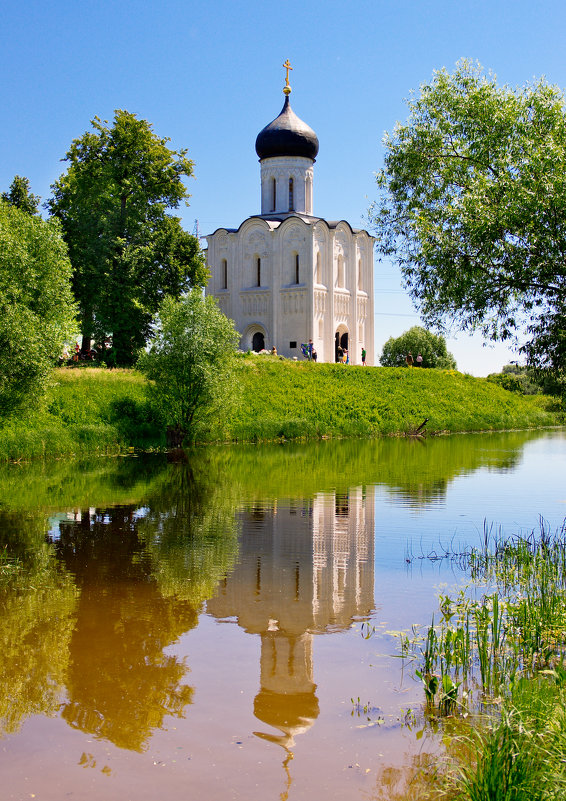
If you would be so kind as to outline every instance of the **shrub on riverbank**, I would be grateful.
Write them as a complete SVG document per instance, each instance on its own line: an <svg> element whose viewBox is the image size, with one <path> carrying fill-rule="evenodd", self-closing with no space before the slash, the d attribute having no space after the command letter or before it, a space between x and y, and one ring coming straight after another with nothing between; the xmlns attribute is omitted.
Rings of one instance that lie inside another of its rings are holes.
<svg viewBox="0 0 566 801"><path fill-rule="evenodd" d="M521 397L487 381L451 371L363 367L288 361L270 357L253 356L237 360L236 378L240 388L239 404L221 427L213 425L203 435L203 441L253 441L331 436L370 436L414 432L426 417L428 432L494 430L552 425L558 422L556 414L548 410L549 399L543 396ZM162 426L148 400L145 379L134 370L107 370L100 368L63 369L54 370L54 380L47 405L43 410L5 423L0 429L0 459L25 459L74 453L114 452L131 447L142 448L163 447L165 443Z"/></svg>

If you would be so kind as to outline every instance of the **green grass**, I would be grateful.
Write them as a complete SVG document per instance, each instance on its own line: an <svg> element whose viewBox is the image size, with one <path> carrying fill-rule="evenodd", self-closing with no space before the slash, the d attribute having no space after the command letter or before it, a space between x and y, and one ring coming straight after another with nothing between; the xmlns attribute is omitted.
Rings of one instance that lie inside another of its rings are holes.
<svg viewBox="0 0 566 801"><path fill-rule="evenodd" d="M145 379L133 370L75 369L62 369L54 370L52 385L43 408L5 421L0 428L0 460L20 460L76 454L114 453L133 447L142 448L157 447L165 443L146 397Z"/></svg>
<svg viewBox="0 0 566 801"><path fill-rule="evenodd" d="M428 417L427 432L459 432L526 428L556 424L556 417L546 408L549 398L518 396L490 382L453 371L424 370L401 368L378 368L282 361L267 356L239 359L239 381L242 391L241 404L228 422L228 436L233 439L244 440L328 436L366 436L411 433Z"/></svg>
<svg viewBox="0 0 566 801"><path fill-rule="evenodd" d="M543 396L523 397L485 380L450 371L425 370L401 368L377 368L298 362L253 356L237 359L239 398L235 408L222 425L207 435L206 442L249 442L330 437L362 437L412 433L428 417L426 432L484 431L533 428L557 424L557 413L550 410L551 399ZM99 368L55 369L53 383L44 409L5 422L0 428L0 461L27 459L75 454L116 452L129 448L156 448L164 446L164 434L146 396L145 378L135 370L108 370Z"/></svg>

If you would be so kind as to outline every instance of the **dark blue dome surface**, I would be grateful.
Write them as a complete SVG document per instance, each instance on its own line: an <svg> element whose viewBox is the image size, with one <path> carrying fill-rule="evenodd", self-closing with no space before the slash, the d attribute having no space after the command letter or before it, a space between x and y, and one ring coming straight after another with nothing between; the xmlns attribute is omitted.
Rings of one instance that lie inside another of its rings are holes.
<svg viewBox="0 0 566 801"><path fill-rule="evenodd" d="M255 149L260 160L271 157L282 156L291 156L308 158L314 161L319 149L318 139L314 131L295 114L291 108L288 94L281 112L277 118L260 131L256 139Z"/></svg>

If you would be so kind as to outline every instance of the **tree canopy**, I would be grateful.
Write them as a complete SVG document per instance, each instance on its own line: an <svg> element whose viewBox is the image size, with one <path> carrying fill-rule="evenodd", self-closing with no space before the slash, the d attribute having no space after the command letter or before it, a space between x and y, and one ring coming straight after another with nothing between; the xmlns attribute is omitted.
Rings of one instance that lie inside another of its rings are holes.
<svg viewBox="0 0 566 801"><path fill-rule="evenodd" d="M383 347L379 362L383 366L404 366L406 362L406 357L410 352L415 360L419 353L422 357L422 368L456 369L456 362L452 354L448 352L444 337L433 333L419 326L414 326L397 338L390 337Z"/></svg>
<svg viewBox="0 0 566 801"><path fill-rule="evenodd" d="M393 257L400 265L405 282L426 325L445 331L451 325L470 330L479 329L489 338L504 340L518 337L531 364L563 370L566 352L566 117L563 93L542 80L518 89L498 85L495 77L469 61L460 61L452 75L443 69L434 74L433 80L408 101L410 119L385 137L385 167L376 175L380 195L370 210L381 254Z"/></svg>
<svg viewBox="0 0 566 801"><path fill-rule="evenodd" d="M51 213L61 220L74 271L73 288L79 307L84 349L88 349L93 336L100 345L107 335L112 337L112 350L107 356L116 364L131 365L149 336L152 321L163 296L177 297L191 286L204 286L207 275L204 258L197 239L182 229L180 219L167 213L189 197L182 178L193 175L193 163L188 159L186 150L174 151L168 147L169 140L157 137L149 123L126 111L117 110L111 127L96 117L92 122L93 129L74 141L65 157L70 166L52 187L53 197L48 204Z"/></svg>
<svg viewBox="0 0 566 801"><path fill-rule="evenodd" d="M57 220L46 222L0 200L0 415L5 416L20 409L37 403L43 395L53 364L61 354L66 340L76 334L75 307L70 286L71 266Z"/></svg>
<svg viewBox="0 0 566 801"><path fill-rule="evenodd" d="M180 446L186 438L194 439L199 428L212 423L219 427L223 413L227 412L234 394L233 365L239 335L234 329L233 322L222 313L211 296L203 297L201 291L194 289L181 299L165 298L160 308L157 323L148 351L140 354L139 367L152 382L152 395L168 429L170 444Z"/></svg>
<svg viewBox="0 0 566 801"><path fill-rule="evenodd" d="M29 179L16 175L13 180L8 191L2 194L2 199L12 205L33 216L38 214L38 209L41 198L31 193Z"/></svg>

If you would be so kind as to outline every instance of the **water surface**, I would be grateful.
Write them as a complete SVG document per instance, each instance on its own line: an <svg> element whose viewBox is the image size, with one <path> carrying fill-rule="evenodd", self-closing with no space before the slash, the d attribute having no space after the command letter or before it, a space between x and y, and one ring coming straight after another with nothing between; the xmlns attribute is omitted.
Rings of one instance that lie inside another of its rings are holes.
<svg viewBox="0 0 566 801"><path fill-rule="evenodd" d="M430 622L439 588L456 586L464 580L452 555L479 542L485 520L511 534L537 527L541 515L554 529L566 515L566 436L560 431L473 435L425 440L399 439L259 447L212 448L190 454L187 463L168 463L165 457L118 458L4 467L0 472L0 546L22 566L11 578L3 574L0 596L0 768L5 799L144 801L175 797L218 800L405 798L406 769L434 758L441 745L433 735L418 736L406 722L422 703L420 687L400 668L394 631ZM377 633L368 641L360 634L368 623Z"/></svg>

